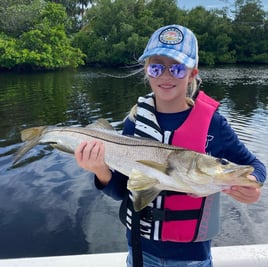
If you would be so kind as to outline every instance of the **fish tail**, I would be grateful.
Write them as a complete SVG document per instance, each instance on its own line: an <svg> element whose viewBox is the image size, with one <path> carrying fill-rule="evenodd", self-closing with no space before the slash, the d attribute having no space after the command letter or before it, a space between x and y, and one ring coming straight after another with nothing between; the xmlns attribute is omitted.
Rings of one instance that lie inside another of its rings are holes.
<svg viewBox="0 0 268 267"><path fill-rule="evenodd" d="M21 138L23 142L27 141L26 142L23 146L19 148L15 154L13 161L13 165L19 161L26 153L39 143L41 136L44 130L44 129L48 128L46 126L42 126L40 127L35 127L22 130L21 134Z"/></svg>
<svg viewBox="0 0 268 267"><path fill-rule="evenodd" d="M25 129L21 131L21 139L23 142L26 141L30 141L36 138L41 136L45 128L46 130L47 126L41 126L39 127L34 127Z"/></svg>

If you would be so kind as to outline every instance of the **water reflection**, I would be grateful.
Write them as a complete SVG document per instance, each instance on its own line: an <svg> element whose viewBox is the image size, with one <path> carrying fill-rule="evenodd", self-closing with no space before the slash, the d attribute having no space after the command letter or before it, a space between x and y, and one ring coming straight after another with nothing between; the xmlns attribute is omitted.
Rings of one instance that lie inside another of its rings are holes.
<svg viewBox="0 0 268 267"><path fill-rule="evenodd" d="M53 72L34 74L0 74L0 147L0 257L14 257L56 255L119 251L126 250L124 228L118 221L118 203L99 193L94 187L92 175L78 168L72 156L54 150L47 146L37 146L28 153L21 165L14 169L11 164L14 152L21 145L19 133L22 128L33 126L50 124L55 125L85 125L101 117L108 119L117 129L121 128L122 120L139 95L144 95L148 90L141 75L122 79L111 78L103 75L97 69L84 69L76 71ZM243 67L201 68L200 74L203 80L202 88L209 94L221 102L220 110L236 130L239 136L254 153L268 166L267 134L268 128L268 91L267 87L268 77L267 67ZM213 242L214 245L228 245L258 243L267 243L268 220L267 203L267 186L265 185L260 202L249 206L238 203L225 196L222 197L222 231ZM117 74L123 72L116 70L106 70Z"/></svg>
<svg viewBox="0 0 268 267"><path fill-rule="evenodd" d="M104 117L111 121L121 121L129 110L137 98L140 93L145 94L148 90L142 81L142 76L134 76L123 79L108 77L98 72L93 76L85 76L84 82L73 90L72 101L72 110L68 113L74 118L78 118L82 124L86 124L100 117Z"/></svg>

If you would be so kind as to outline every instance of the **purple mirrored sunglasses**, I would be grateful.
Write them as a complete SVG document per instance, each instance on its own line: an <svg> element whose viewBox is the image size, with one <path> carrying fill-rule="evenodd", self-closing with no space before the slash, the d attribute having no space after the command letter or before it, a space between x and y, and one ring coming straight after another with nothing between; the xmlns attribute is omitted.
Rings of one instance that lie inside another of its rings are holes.
<svg viewBox="0 0 268 267"><path fill-rule="evenodd" d="M179 79L183 79L186 75L187 69L185 65L183 64L174 64L167 66L160 64L152 63L154 64L148 64L147 69L147 73L149 77L155 78L160 77L164 72L167 67L168 69L170 74L176 78Z"/></svg>

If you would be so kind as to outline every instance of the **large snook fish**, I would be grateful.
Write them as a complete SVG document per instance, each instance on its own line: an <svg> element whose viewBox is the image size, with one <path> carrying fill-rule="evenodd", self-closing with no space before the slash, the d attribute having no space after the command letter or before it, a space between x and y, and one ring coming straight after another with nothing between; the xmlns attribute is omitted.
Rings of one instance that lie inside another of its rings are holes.
<svg viewBox="0 0 268 267"><path fill-rule="evenodd" d="M181 148L168 145L148 139L124 136L115 131L109 123L105 119L101 119L85 128L79 127L64 127L46 126L30 128L23 130L21 134L22 141L26 141L24 145L18 150L15 156L14 163L16 163L25 153L38 144L49 144L58 149L66 152L73 153L77 146L83 141L100 140L105 144L105 162L109 167L118 171L129 177L127 188L132 192L134 208L137 212L150 203L162 190L166 190L182 192L193 194L197 196L206 196L223 190L233 185L249 186L258 188L262 185L255 181L250 180L247 176L253 172L253 167L244 165L239 165L204 154L199 153Z"/></svg>

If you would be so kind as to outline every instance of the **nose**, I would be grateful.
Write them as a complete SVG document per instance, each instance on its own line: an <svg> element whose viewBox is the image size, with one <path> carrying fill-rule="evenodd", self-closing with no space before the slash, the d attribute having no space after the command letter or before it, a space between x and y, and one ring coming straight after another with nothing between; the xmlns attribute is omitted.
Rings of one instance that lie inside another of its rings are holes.
<svg viewBox="0 0 268 267"><path fill-rule="evenodd" d="M170 67L166 66L162 75L161 74L162 77L167 79L168 77L168 79L173 78L173 75L170 73L169 68Z"/></svg>

